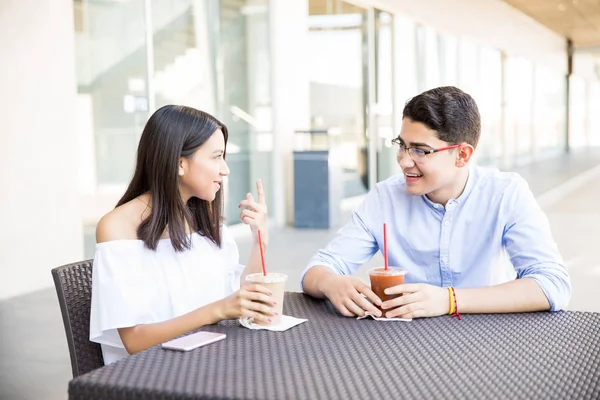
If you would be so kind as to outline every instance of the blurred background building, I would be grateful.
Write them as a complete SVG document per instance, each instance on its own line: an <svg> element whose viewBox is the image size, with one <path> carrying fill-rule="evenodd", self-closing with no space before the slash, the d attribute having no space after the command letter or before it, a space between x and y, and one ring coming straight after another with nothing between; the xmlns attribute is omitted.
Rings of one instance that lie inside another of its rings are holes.
<svg viewBox="0 0 600 400"><path fill-rule="evenodd" d="M340 155L331 162L340 171L339 196L344 202L359 198L377 182L399 172L389 140L398 135L403 105L410 97L435 86L456 85L471 94L477 101L483 118L483 131L475 162L510 169L600 147L600 4L591 0L43 0L0 0L0 185L2 193L0 217L0 301L51 287L50 268L94 256L94 227L101 216L115 206L132 174L138 140L149 115L164 104L184 104L212 113L230 128L227 159L232 172L225 188L228 225L238 224L238 201L254 188L254 179L262 177L268 196L270 215L275 227L294 224L294 150L332 148Z"/></svg>
<svg viewBox="0 0 600 400"><path fill-rule="evenodd" d="M155 109L166 104L186 104L212 113L229 126L228 160L232 172L225 189L228 224L237 224L237 201L253 188L256 177L264 179L273 221L281 226L293 222L292 151L333 142L340 155L343 199L363 194L376 182L398 171L389 140L398 134L403 103L414 94L439 85L456 85L469 93L478 101L483 119L483 131L476 162L506 168L600 144L600 59L594 52L600 44L600 8L596 2L580 0L430 0L417 2L405 0L86 0L64 1L3 0L0 4L0 102L4 123L2 131L2 247L0 269L11 270L17 279L0 283L0 298L7 298L50 285L48 267L93 256L95 223L115 205L132 173L137 143L146 120ZM325 131L327 136L296 132Z"/></svg>

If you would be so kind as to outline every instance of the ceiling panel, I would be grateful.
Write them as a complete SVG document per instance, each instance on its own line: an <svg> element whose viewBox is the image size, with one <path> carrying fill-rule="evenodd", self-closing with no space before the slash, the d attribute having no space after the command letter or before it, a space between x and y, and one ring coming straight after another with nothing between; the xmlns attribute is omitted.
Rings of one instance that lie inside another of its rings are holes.
<svg viewBox="0 0 600 400"><path fill-rule="evenodd" d="M505 0L505 2L522 12L528 15L542 24L561 35L572 40L576 48L600 46L600 0Z"/></svg>

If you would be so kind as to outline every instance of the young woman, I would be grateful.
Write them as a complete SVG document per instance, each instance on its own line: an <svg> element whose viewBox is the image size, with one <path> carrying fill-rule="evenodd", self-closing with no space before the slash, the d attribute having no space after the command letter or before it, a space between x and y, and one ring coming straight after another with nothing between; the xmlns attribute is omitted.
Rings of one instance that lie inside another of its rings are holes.
<svg viewBox="0 0 600 400"><path fill-rule="evenodd" d="M244 284L246 274L260 272L260 251L256 233L260 228L263 248L268 245L267 209L261 181L257 181L258 201L249 193L240 203L242 221L251 227L255 241L246 267L240 265L237 246L222 220L222 179L230 173L225 160L228 129L211 115L189 107L168 105L159 109L149 119L140 140L134 176L116 208L104 216L98 224L96 234L97 245L93 268L90 340L101 344L106 364L156 345L208 324L214 324L222 320L246 317L267 321L274 315L274 301L265 286Z"/></svg>

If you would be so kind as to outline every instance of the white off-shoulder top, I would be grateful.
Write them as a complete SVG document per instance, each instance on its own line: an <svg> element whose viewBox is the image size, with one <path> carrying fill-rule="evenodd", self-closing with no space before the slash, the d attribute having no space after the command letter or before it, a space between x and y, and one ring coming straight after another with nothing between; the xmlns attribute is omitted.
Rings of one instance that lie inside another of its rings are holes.
<svg viewBox="0 0 600 400"><path fill-rule="evenodd" d="M191 234L192 249L181 252L174 251L170 239L160 239L156 251L148 249L141 240L116 240L97 244L93 267L91 311L90 322L90 340L101 344L105 364L110 364L128 355L116 329L141 324L155 323L171 319L223 298L239 289L241 276L244 266L239 264L239 253L236 243L227 228L222 226L222 248L217 247L213 242L197 233Z"/></svg>

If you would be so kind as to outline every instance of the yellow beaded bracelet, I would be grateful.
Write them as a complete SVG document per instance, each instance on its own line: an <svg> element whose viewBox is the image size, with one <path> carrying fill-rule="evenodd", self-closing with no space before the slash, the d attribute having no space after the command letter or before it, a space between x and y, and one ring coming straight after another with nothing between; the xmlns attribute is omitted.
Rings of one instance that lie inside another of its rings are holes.
<svg viewBox="0 0 600 400"><path fill-rule="evenodd" d="M452 289L451 287L448 287L449 297L449 302L450 306L448 315L453 315L455 310L454 309L454 298L453 294Z"/></svg>

